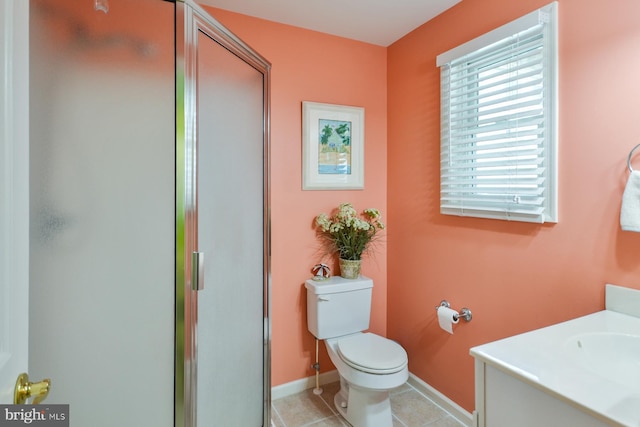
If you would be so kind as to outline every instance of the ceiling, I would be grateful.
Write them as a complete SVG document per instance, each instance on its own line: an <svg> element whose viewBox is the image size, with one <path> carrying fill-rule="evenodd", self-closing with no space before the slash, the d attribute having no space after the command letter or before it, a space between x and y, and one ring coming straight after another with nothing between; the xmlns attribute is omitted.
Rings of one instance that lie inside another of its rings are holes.
<svg viewBox="0 0 640 427"><path fill-rule="evenodd" d="M198 3L268 20L322 32L386 47L432 18L461 1L460 0L298 0L196 0Z"/></svg>

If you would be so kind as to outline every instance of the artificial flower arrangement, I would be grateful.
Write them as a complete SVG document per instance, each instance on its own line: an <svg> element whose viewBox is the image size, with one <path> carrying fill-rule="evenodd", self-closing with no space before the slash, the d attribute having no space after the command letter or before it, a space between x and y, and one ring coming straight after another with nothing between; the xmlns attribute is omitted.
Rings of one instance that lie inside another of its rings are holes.
<svg viewBox="0 0 640 427"><path fill-rule="evenodd" d="M347 260L361 260L363 255L367 250L369 246L377 235L378 231L384 229L385 225L380 220L381 216L379 210L372 208L365 209L360 216L350 203L341 203L331 216L322 213L317 216L315 221L319 235L325 240L331 252L338 252L340 259Z"/></svg>

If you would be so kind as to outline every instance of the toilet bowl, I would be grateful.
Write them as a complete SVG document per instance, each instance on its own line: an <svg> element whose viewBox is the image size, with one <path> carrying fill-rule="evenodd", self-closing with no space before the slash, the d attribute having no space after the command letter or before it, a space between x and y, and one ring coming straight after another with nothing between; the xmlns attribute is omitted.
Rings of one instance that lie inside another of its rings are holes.
<svg viewBox="0 0 640 427"><path fill-rule="evenodd" d="M327 351L340 376L340 391L334 398L335 407L344 418L354 427L381 427L392 426L392 418L389 391L404 384L408 378L408 361L406 352L398 343L371 333L357 333L351 335L325 340Z"/></svg>

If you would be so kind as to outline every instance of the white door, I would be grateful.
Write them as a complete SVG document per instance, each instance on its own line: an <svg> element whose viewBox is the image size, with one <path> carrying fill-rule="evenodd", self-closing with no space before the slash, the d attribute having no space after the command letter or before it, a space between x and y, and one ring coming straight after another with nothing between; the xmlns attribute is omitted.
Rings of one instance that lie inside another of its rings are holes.
<svg viewBox="0 0 640 427"><path fill-rule="evenodd" d="M13 390L18 374L27 371L28 357L28 168L28 2L21 0L4 0L0 5L0 80L0 287L0 404L13 403Z"/></svg>

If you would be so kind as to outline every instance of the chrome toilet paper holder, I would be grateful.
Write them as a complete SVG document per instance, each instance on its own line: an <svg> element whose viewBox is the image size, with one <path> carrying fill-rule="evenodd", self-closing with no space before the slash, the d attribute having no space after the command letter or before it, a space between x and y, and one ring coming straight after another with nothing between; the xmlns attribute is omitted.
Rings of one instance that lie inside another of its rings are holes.
<svg viewBox="0 0 640 427"><path fill-rule="evenodd" d="M465 307L463 307L458 314L453 316L455 320L462 319L468 322L472 321L472 314L471 310ZM439 305L435 307L436 310L441 307L451 308L451 307L450 303L446 300L442 300Z"/></svg>

